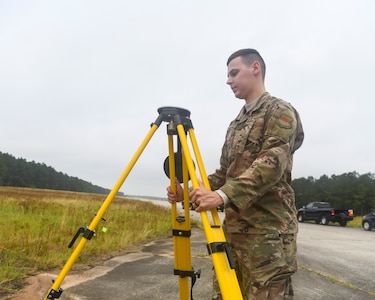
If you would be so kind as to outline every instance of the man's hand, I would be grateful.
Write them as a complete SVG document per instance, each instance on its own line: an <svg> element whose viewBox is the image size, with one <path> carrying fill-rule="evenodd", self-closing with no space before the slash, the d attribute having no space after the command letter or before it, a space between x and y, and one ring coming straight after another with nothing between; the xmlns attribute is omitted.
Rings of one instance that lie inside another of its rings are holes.
<svg viewBox="0 0 375 300"><path fill-rule="evenodd" d="M174 203L183 201L183 189L180 184L180 183L177 178L175 180L176 184L176 188L175 186L176 193L172 190L171 186L168 186L167 189L167 195L168 201L172 204Z"/></svg>
<svg viewBox="0 0 375 300"><path fill-rule="evenodd" d="M199 182L200 186L200 187L193 190L188 194L190 198L194 208L195 208L195 211L199 212L213 209L225 203L219 194L204 187L202 182Z"/></svg>

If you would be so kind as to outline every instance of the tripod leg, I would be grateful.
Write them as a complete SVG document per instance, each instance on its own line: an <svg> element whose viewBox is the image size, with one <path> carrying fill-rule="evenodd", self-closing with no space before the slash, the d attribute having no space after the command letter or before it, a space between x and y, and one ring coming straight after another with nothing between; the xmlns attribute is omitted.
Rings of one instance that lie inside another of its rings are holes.
<svg viewBox="0 0 375 300"><path fill-rule="evenodd" d="M174 249L174 274L179 276L179 288L180 300L189 300L189 277L193 276L192 272L191 251L190 237L191 233L190 224L190 215L188 201L188 190L187 186L188 178L188 172L184 161L182 159L182 173L183 181L185 186L184 191L184 199L185 203L184 208L184 216L178 216L176 203L172 203L172 226ZM173 139L173 135L168 135L169 153L170 179L172 191L176 192L175 167L174 154Z"/></svg>
<svg viewBox="0 0 375 300"><path fill-rule="evenodd" d="M231 255L229 246L226 242L225 236L219 219L217 209L211 210L213 218L214 224L211 226L206 210L200 213L202 222L208 243L208 246L212 259L222 295L224 300L238 300L243 299L242 296L233 264L233 259ZM194 188L198 188L199 184L197 176L195 172L191 155L188 146L183 124L179 124L177 127L178 135L180 139L185 159L191 180ZM206 174L194 133L194 129L190 128L189 133L196 158L204 186L208 189L210 189L209 183Z"/></svg>
<svg viewBox="0 0 375 300"><path fill-rule="evenodd" d="M210 186L203 162L198 145L194 130L195 129L191 128L188 130L191 141L194 154L197 160L197 163L199 171L201 175L202 181L204 185L206 188L210 189ZM213 220L215 225L221 225L221 222L216 209L215 209L211 211Z"/></svg>
<svg viewBox="0 0 375 300"><path fill-rule="evenodd" d="M121 186L127 177L150 140L155 132L158 128L158 124L153 124L153 125L139 147L120 177L111 192L110 192L100 208L95 217L90 224L83 234L83 236L64 266L63 268L51 287L48 293L45 297L44 300L59 298L62 292L60 285L78 257L80 253L86 244L95 234L95 230L98 224L102 218L107 209L117 194Z"/></svg>

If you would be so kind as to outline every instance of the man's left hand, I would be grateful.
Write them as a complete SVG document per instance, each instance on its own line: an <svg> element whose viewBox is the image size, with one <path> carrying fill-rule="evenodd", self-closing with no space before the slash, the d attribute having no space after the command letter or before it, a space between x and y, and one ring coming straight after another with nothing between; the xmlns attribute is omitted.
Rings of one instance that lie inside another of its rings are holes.
<svg viewBox="0 0 375 300"><path fill-rule="evenodd" d="M211 210L225 203L219 194L204 187L203 183L199 182L200 187L193 190L189 193L189 198L190 198L194 208L195 208L195 211L199 212L209 210Z"/></svg>

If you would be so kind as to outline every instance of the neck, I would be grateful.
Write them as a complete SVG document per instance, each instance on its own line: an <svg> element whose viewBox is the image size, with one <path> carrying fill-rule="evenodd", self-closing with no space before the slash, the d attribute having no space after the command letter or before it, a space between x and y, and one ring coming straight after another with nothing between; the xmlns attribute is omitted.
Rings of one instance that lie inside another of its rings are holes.
<svg viewBox="0 0 375 300"><path fill-rule="evenodd" d="M259 98L264 92L266 92L265 88L263 87L261 87L253 91L247 96L245 100L246 104L250 103L255 100Z"/></svg>

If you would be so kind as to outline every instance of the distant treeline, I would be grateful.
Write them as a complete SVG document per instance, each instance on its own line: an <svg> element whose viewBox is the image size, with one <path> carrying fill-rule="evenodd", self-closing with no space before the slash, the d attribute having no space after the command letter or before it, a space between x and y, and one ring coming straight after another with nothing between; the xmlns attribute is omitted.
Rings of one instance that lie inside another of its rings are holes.
<svg viewBox="0 0 375 300"><path fill-rule="evenodd" d="M53 168L43 163L38 163L34 161L28 162L22 158L16 158L9 154L0 152L0 186L7 186L22 187L46 189L63 190L69 191L93 193L106 194L110 192L109 190L80 179L76 177L72 177L57 171Z"/></svg>
<svg viewBox="0 0 375 300"><path fill-rule="evenodd" d="M356 215L363 215L375 208L375 174L369 173L361 175L354 171L340 175L333 175L329 178L326 174L317 179L312 177L293 179L292 184L295 191L297 209L310 202L321 201L326 201L331 203L334 208L353 209ZM58 172L53 168L42 163L37 163L33 161L29 162L22 158L16 158L9 154L0 152L0 186L10 186L62 190L93 193L107 194L111 191L86 181Z"/></svg>
<svg viewBox="0 0 375 300"><path fill-rule="evenodd" d="M369 173L361 175L356 172L351 172L340 175L333 175L329 178L326 174L315 180L313 177L294 179L292 183L296 196L296 205L298 209L309 202L322 201L330 202L333 207L339 209L353 209L356 215L363 215L375 208L375 174Z"/></svg>

